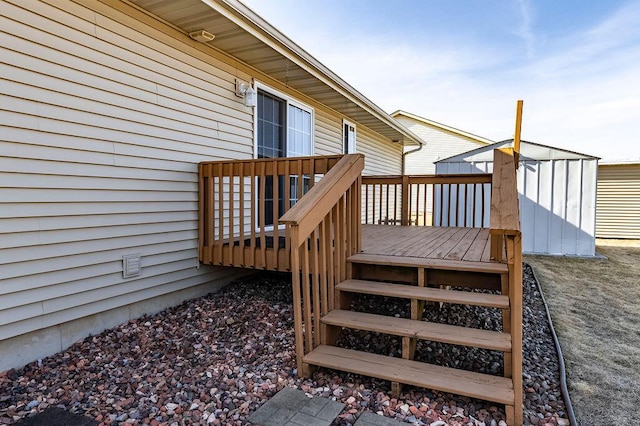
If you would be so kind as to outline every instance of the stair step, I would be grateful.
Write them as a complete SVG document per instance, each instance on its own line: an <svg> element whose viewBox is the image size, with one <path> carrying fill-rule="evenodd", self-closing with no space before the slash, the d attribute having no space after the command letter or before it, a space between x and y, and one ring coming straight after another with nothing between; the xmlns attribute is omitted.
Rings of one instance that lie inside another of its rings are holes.
<svg viewBox="0 0 640 426"><path fill-rule="evenodd" d="M509 301L508 296L473 292L439 289L399 284L394 284L381 282L349 279L337 285L336 289L342 291L384 296L411 299L448 303L481 306L505 309L509 309Z"/></svg>
<svg viewBox="0 0 640 426"><path fill-rule="evenodd" d="M352 263L395 266L414 267L420 267L431 269L472 272L489 273L504 274L508 273L508 264L497 262L480 262L440 259L432 259L404 256L395 256L358 253L349 257L347 260Z"/></svg>
<svg viewBox="0 0 640 426"><path fill-rule="evenodd" d="M394 335L451 344L481 348L505 352L511 352L511 339L508 333L499 332L415 320L344 310L334 310L321 318L321 322L328 325L345 327Z"/></svg>
<svg viewBox="0 0 640 426"><path fill-rule="evenodd" d="M320 345L304 357L304 363L353 373L416 386L495 402L514 406L514 393L512 379L434 365L425 363L330 346Z"/></svg>

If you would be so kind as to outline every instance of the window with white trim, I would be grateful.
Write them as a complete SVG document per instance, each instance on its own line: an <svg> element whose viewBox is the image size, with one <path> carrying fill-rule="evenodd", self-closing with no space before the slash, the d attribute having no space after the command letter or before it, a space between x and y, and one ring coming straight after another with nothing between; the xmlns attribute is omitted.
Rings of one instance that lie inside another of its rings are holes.
<svg viewBox="0 0 640 426"><path fill-rule="evenodd" d="M346 120L343 120L343 154L351 154L356 152L356 125Z"/></svg>
<svg viewBox="0 0 640 426"><path fill-rule="evenodd" d="M256 117L256 144L255 153L257 158L297 157L313 155L313 109L285 95L258 85ZM267 175L265 185L265 223L272 226L275 222L273 217L274 189L273 177ZM290 187L290 207L298 201L298 176L290 176L288 183ZM302 192L305 193L309 190L310 176L304 175ZM284 194L285 178L281 177L278 183L278 194ZM280 196L278 201L280 213L284 211L284 198Z"/></svg>

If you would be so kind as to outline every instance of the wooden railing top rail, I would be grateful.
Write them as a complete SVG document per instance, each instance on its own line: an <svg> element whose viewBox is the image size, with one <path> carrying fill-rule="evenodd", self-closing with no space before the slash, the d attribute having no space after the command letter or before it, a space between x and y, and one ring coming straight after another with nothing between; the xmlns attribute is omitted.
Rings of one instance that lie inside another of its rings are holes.
<svg viewBox="0 0 640 426"><path fill-rule="evenodd" d="M278 220L282 224L297 225L299 230L297 234L299 241L291 241L292 245L300 245L323 219L353 183L361 174L364 167L364 156L360 154L349 154L343 156L337 164L329 170L317 184L289 210Z"/></svg>
<svg viewBox="0 0 640 426"><path fill-rule="evenodd" d="M245 176L249 175L256 170L260 170L262 162L264 165L264 173L268 175L274 174L274 164L276 164L277 169L275 173L279 175L290 174L309 174L312 170L316 173L324 174L341 159L344 155L331 155L329 156L318 156L302 157L280 158L270 158L239 160L226 160L206 161L199 163L203 166L222 164L226 165L233 164L233 169L227 169L224 176ZM298 165L302 166L302 171L298 170Z"/></svg>
<svg viewBox="0 0 640 426"><path fill-rule="evenodd" d="M417 175L410 175L400 176L396 175L384 176L363 176L363 184L402 184L405 179L410 184L462 184L467 183L471 184L476 183L492 183L492 174L488 173L483 173L481 174L459 174Z"/></svg>
<svg viewBox="0 0 640 426"><path fill-rule="evenodd" d="M519 208L515 157L513 148L503 148L494 150L494 163L490 217L490 232L495 234L512 235L520 234Z"/></svg>

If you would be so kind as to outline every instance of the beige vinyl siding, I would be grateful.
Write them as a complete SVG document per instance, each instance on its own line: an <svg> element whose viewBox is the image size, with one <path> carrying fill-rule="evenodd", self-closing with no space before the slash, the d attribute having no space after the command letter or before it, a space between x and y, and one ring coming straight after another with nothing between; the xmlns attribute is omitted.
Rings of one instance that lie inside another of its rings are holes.
<svg viewBox="0 0 640 426"><path fill-rule="evenodd" d="M129 318L211 290L247 271L199 266L197 259L197 163L204 160L253 158L253 111L234 95L236 77L248 81L256 79L314 107L315 155L333 154L342 152L342 116L316 101L305 97L225 54L206 48L123 2L113 8L102 2L60 0L0 1L0 241L0 351L28 341L27 336L59 336L59 341L37 348L30 356L45 356L48 349L61 350L76 339ZM363 126L358 126L358 151L366 154L368 174L399 174L402 148ZM122 255L142 254L142 276L122 279ZM0 371L16 365L16 357L0 358Z"/></svg>
<svg viewBox="0 0 640 426"><path fill-rule="evenodd" d="M0 23L0 159L0 341L155 298L212 283L209 291L239 274L238 270L197 266L197 162L208 159L251 158L253 154L253 118L251 109L243 106L234 93L235 76L226 64L207 61L167 46L154 37L155 30L142 26L128 27L70 1L42 2L2 2ZM142 254L142 276L130 279L122 279L122 255L132 253Z"/></svg>
<svg viewBox="0 0 640 426"><path fill-rule="evenodd" d="M605 238L640 239L640 164L602 164L598 167L596 220L596 237Z"/></svg>
<svg viewBox="0 0 640 426"><path fill-rule="evenodd" d="M365 155L365 164L364 175L400 175L402 172L402 145L398 143L394 143L381 137L381 136L365 127L359 126L356 130L356 152L361 153Z"/></svg>
<svg viewBox="0 0 640 426"><path fill-rule="evenodd" d="M395 119L421 138L426 144L421 150L405 156L405 175L428 175L436 173L435 162L441 159L445 158L475 149L486 144L481 143L463 135L457 134L399 114ZM412 194L412 205L418 205L418 215L411 220L417 220L417 217L422 217L425 204L424 196L426 196L427 223L432 213L433 207L433 197L432 188L428 187L426 194L422 193L417 196ZM408 147L404 151L414 151L416 147Z"/></svg>
<svg viewBox="0 0 640 426"><path fill-rule="evenodd" d="M342 153L342 138L341 119L327 111L322 109L316 108L315 113L314 153L316 155L333 155Z"/></svg>
<svg viewBox="0 0 640 426"><path fill-rule="evenodd" d="M394 143L374 132L362 125L356 124L356 152L365 154L365 168L363 174L368 175L380 175L401 174L402 148L400 144ZM342 117L330 114L323 110L317 110L315 114L316 123L315 140L315 155L329 155L343 152L342 137Z"/></svg>
<svg viewBox="0 0 640 426"><path fill-rule="evenodd" d="M435 161L455 155L486 145L465 136L453 133L444 129L437 128L405 116L400 115L395 118L408 129L420 137L427 144L420 151L406 156L405 165L405 174L410 175L415 174L422 175L435 173ZM407 147L406 151L416 150L416 147Z"/></svg>

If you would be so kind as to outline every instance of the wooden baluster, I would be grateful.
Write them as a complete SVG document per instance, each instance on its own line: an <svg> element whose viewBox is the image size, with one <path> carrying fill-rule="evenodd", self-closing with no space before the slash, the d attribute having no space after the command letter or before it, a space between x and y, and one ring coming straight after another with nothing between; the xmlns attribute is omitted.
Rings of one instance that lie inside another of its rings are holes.
<svg viewBox="0 0 640 426"><path fill-rule="evenodd" d="M319 234L318 228L316 227L311 235L310 246L311 257L312 263L311 270L313 294L312 298L313 306L314 334L314 348L320 343L320 319L322 315L321 306L321 301L319 273L320 273L319 266L318 252Z"/></svg>
<svg viewBox="0 0 640 426"><path fill-rule="evenodd" d="M384 186L381 182L379 185L380 189L378 204L379 212L379 216L378 223L382 223L384 219L383 218L383 195L384 189L383 191Z"/></svg>
<svg viewBox="0 0 640 426"><path fill-rule="evenodd" d="M295 243L292 247L291 258L292 282L294 325L295 344L297 372L304 377L305 370L303 366L303 358L305 354L304 347L303 320L301 300L301 288L300 261L299 246ZM288 226L288 238L297 242L299 236L297 226Z"/></svg>
<svg viewBox="0 0 640 426"><path fill-rule="evenodd" d="M440 204L439 208L440 212L439 217L439 222L438 226L445 226L443 217L444 213L444 184L439 184L439 198Z"/></svg>
<svg viewBox="0 0 640 426"><path fill-rule="evenodd" d="M266 269L266 234L265 236L266 220L265 216L266 210L265 204L266 190L266 162L262 161L260 164L260 172L259 179L260 185L259 191L260 191L258 207L259 211L259 223L260 243L259 252L260 250L261 267Z"/></svg>
<svg viewBox="0 0 640 426"><path fill-rule="evenodd" d="M239 209L240 213L239 224L239 240L240 260L239 262L241 267L246 266L244 245L245 247L245 210L244 206L245 198L245 169L244 171L245 164L241 163L239 166L239 201L240 205Z"/></svg>
<svg viewBox="0 0 640 426"><path fill-rule="evenodd" d="M333 219L333 209L331 209L325 219L326 220L325 233L325 242L326 260L327 262L326 269L328 276L329 311L335 309L335 284L336 286L335 277L335 260L334 256L335 226Z"/></svg>
<svg viewBox="0 0 640 426"><path fill-rule="evenodd" d="M303 194L303 176L304 178L303 171L303 164L302 160L298 160L297 162L298 166L298 176L297 195L297 199L298 201L302 198Z"/></svg>
<svg viewBox="0 0 640 426"><path fill-rule="evenodd" d="M279 205L279 186L278 161L272 161L272 173L271 177L273 182L273 230L272 235L273 257L273 265L268 265L268 269L272 269L279 270L279 265L278 258L279 252L279 227L278 220L280 216Z"/></svg>
<svg viewBox="0 0 640 426"><path fill-rule="evenodd" d="M309 258L309 251L307 248L307 240L305 239L299 247L299 252L302 256L301 269L302 280L304 320L305 328L305 353L309 353L314 348L313 341L314 332L313 328L312 315L310 281Z"/></svg>
<svg viewBox="0 0 640 426"><path fill-rule="evenodd" d="M427 203L429 191L429 184L425 182L424 186L424 190L423 209L423 226L426 226L431 225L427 223Z"/></svg>
<svg viewBox="0 0 640 426"><path fill-rule="evenodd" d="M362 222L361 217L361 187L362 179L363 178L359 177L354 185L355 185L356 206L354 207L356 214L356 219L355 219L357 234L356 239L356 243L355 252L357 253L361 251Z"/></svg>
<svg viewBox="0 0 640 426"><path fill-rule="evenodd" d="M318 229L319 246L319 252L318 273L320 278L321 298L322 315L326 315L329 311L329 299L327 273L327 248L329 244L327 237L327 217L325 217L321 222Z"/></svg>
<svg viewBox="0 0 640 426"><path fill-rule="evenodd" d="M234 263L234 253L235 237L234 226L235 222L234 199L234 193L235 189L234 174L235 163L228 163L229 175L229 182L228 186L229 200L229 205L228 210L229 214L228 229L229 253L229 264L232 266L236 266Z"/></svg>
<svg viewBox="0 0 640 426"><path fill-rule="evenodd" d="M372 184L372 224L375 224L376 218L375 220L376 214L376 201L375 203L376 197L376 190L377 184Z"/></svg>
<svg viewBox="0 0 640 426"><path fill-rule="evenodd" d="M481 227L487 227L488 223L488 222L485 217L485 184L481 184L481 198L482 202L481 207Z"/></svg>
<svg viewBox="0 0 640 426"><path fill-rule="evenodd" d="M249 249L250 257L250 264L255 268L256 248L256 233L255 235L257 220L257 214L256 207L257 203L255 199L256 193L256 163L251 161L250 168L250 240L249 244L250 250Z"/></svg>
<svg viewBox="0 0 640 426"><path fill-rule="evenodd" d="M470 186L474 189L471 195L472 211L471 223L471 227L475 228L476 226L476 204L477 196L476 198L477 188L477 183L475 183Z"/></svg>
<svg viewBox="0 0 640 426"><path fill-rule="evenodd" d="M365 187L365 202L364 206L365 210L365 223L368 224L369 224L369 184L366 184Z"/></svg>
<svg viewBox="0 0 640 426"><path fill-rule="evenodd" d="M207 243L208 245L207 250L208 263L213 263L214 249L216 244L215 237L215 191L214 180L212 172L212 165L208 164L206 168L208 177L207 176L205 189L206 191L207 217L206 222Z"/></svg>
<svg viewBox="0 0 640 426"><path fill-rule="evenodd" d="M216 263L222 266L223 262L223 247L224 233L223 229L224 217L224 202L223 198L224 190L223 165L219 163L217 168L218 188L218 221L219 219L218 228L218 235L219 243L217 249L217 256Z"/></svg>
<svg viewBox="0 0 640 426"><path fill-rule="evenodd" d="M394 202L393 217L394 224L397 224L398 222L398 184L394 184L393 187Z"/></svg>
<svg viewBox="0 0 640 426"><path fill-rule="evenodd" d="M458 187L463 188L464 188L464 194L463 215L463 226L465 227L469 226L467 224L467 213L468 203L467 205L468 199L468 188L466 184L462 184Z"/></svg>
<svg viewBox="0 0 640 426"><path fill-rule="evenodd" d="M416 216L415 223L416 227L418 225L419 211L420 190L420 184L415 184L416 198L415 212Z"/></svg>
<svg viewBox="0 0 640 426"><path fill-rule="evenodd" d="M310 174L309 172L310 188L312 188L315 184L316 162L316 159L313 157L309 160L310 162Z"/></svg>

